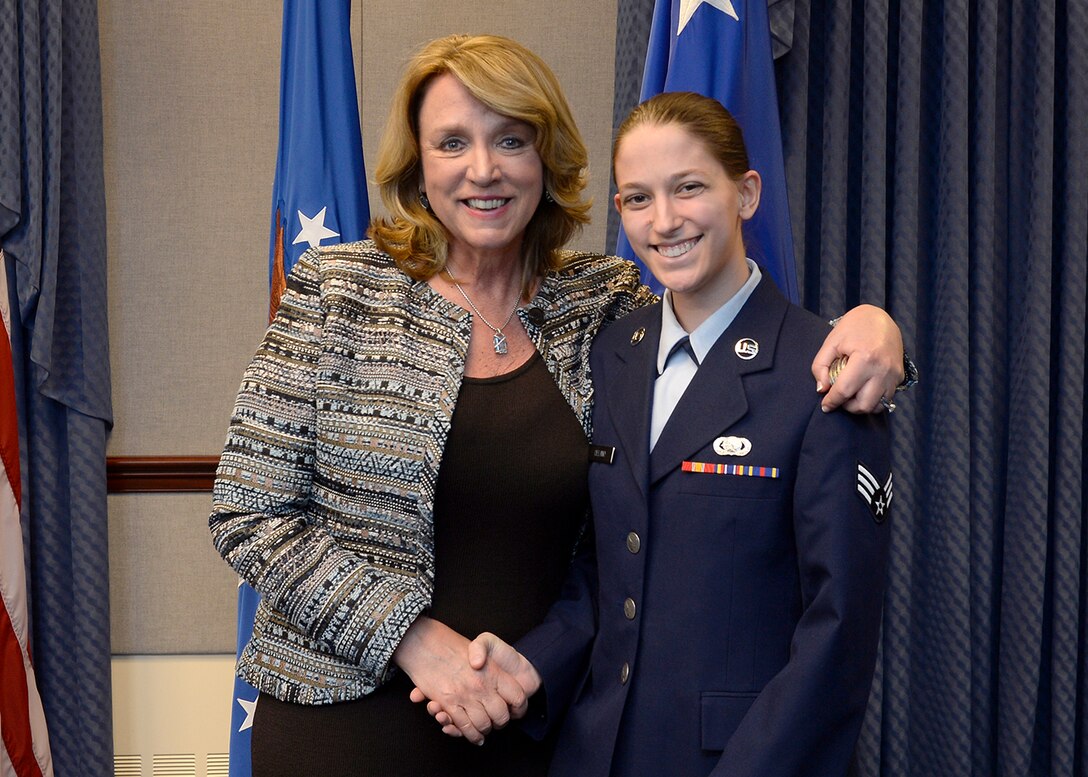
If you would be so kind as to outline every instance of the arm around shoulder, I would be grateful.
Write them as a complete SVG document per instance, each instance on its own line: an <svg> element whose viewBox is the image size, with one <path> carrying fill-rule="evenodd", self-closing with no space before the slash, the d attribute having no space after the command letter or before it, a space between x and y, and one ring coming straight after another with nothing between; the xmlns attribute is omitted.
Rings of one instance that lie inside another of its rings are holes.
<svg viewBox="0 0 1088 777"><path fill-rule="evenodd" d="M917 370L905 356L901 332L896 324L883 309L870 305L859 305L834 321L834 325L812 362L812 373L817 382L817 391L827 392L823 402L824 411L830 411L841 407L852 413L884 412L899 388L909 387L908 379L917 377ZM839 359L843 359L841 372L832 380L829 368Z"/></svg>

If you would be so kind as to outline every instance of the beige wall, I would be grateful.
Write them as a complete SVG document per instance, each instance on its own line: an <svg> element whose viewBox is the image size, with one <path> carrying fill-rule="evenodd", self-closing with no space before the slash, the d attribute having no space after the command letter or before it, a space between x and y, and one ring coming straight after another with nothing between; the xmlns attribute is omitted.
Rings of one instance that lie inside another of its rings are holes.
<svg viewBox="0 0 1088 777"><path fill-rule="evenodd" d="M115 425L109 444L110 455L217 455L240 375L262 333L267 313L267 260L270 200L277 136L281 4L196 0L184 3L147 3L100 0L109 263L109 306ZM364 151L369 171L397 73L412 49L431 37L454 32L495 32L517 38L541 54L558 73L590 148L595 221L576 246L603 249L612 99L616 0L512 0L504 4L417 0L356 2L352 24L363 122ZM235 588L231 573L212 551L205 528L209 502L206 495L128 495L110 497L111 601L114 652L124 653L226 652L233 649Z"/></svg>
<svg viewBox="0 0 1088 777"><path fill-rule="evenodd" d="M395 13L367 12L361 35L362 52L360 76L364 146L369 170L402 65L414 50L432 38L452 33L494 33L515 38L542 56L552 67L566 91L577 122L589 147L591 160L590 192L596 205L593 224L575 244L579 247L597 251L604 249L606 216L601 208L607 202L614 71L616 0L555 0L545 3L522 0L507 3L465 2L436 3L431 0L401 0ZM371 186L372 206L379 202Z"/></svg>

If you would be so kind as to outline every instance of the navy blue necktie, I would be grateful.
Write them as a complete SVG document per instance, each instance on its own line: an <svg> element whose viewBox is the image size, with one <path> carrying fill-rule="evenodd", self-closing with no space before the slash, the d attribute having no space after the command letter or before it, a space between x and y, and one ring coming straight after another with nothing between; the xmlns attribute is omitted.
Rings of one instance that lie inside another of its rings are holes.
<svg viewBox="0 0 1088 777"><path fill-rule="evenodd" d="M694 351L693 347L690 342L689 336L685 335L674 343L665 361L666 366L675 353L679 350L684 350L690 358L697 368L700 364L699 360Z"/></svg>

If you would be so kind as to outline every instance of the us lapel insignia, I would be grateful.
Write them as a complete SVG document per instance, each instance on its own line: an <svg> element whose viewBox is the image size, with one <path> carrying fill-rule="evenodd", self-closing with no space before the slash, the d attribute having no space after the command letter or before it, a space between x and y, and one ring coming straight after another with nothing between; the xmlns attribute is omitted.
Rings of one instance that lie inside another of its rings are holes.
<svg viewBox="0 0 1088 777"><path fill-rule="evenodd" d="M759 346L757 342L751 338L742 338L735 343L734 350L736 355L740 358L746 360L751 360L758 354Z"/></svg>
<svg viewBox="0 0 1088 777"><path fill-rule="evenodd" d="M867 504L874 519L878 523L883 523L887 518L893 496L893 477L890 471L883 486L872 472L859 461L857 467L857 491L861 499Z"/></svg>
<svg viewBox="0 0 1088 777"><path fill-rule="evenodd" d="M752 449L752 443L746 438L733 436L723 437L725 436L714 439L713 448L716 454L723 456L746 456Z"/></svg>
<svg viewBox="0 0 1088 777"><path fill-rule="evenodd" d="M645 328L641 327L635 330L631 336L630 343L633 346L637 345L644 339L646 332Z"/></svg>

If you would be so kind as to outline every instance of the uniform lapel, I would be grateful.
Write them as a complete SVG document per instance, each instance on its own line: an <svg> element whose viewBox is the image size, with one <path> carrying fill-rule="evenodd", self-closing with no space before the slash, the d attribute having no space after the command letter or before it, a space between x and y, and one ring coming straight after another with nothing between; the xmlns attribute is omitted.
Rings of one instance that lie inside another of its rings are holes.
<svg viewBox="0 0 1088 777"><path fill-rule="evenodd" d="M704 360L666 424L651 455L649 481L651 486L667 474L680 467L683 461L703 448L747 413L748 405L742 376L772 367L780 329L788 304L765 274L736 318L722 334ZM740 341L751 341L759 346L754 358L746 359L737 353Z"/></svg>
<svg viewBox="0 0 1088 777"><path fill-rule="evenodd" d="M660 334L660 305L645 309L646 314L636 313L612 325L625 329L612 354L613 366L608 370L605 405L618 438L623 458L644 496L647 492L647 479L649 431L653 384L656 376L656 358Z"/></svg>

